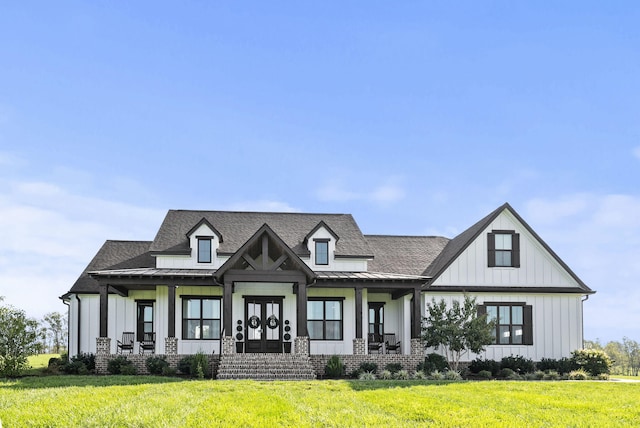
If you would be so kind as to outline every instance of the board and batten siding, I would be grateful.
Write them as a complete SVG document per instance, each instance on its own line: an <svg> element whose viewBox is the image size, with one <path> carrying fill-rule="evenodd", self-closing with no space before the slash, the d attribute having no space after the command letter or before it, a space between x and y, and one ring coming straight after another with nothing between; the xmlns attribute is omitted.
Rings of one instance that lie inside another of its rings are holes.
<svg viewBox="0 0 640 428"><path fill-rule="evenodd" d="M533 338L533 345L489 345L481 355L468 354L463 357L461 361L470 361L478 357L499 361L504 357L519 355L539 362L542 358L550 358L557 359L570 356L571 352L577 349L581 349L583 344L582 321L582 296L574 294L524 294L488 293L468 293L469 296L475 298L478 305L488 302L502 302L506 303L521 302L532 306ZM459 293L429 293L424 296L424 310L427 315L427 304L431 303L433 298L438 302L443 298L449 307L455 299L461 301L465 298ZM426 352L435 352L432 348Z"/></svg>
<svg viewBox="0 0 640 428"><path fill-rule="evenodd" d="M432 284L432 286L462 286L467 285L480 286L485 285L490 286L521 287L525 286L536 287L578 287L577 283L542 245L512 214L505 210L464 250ZM488 255L487 234L493 230L513 230L520 235L520 268L502 267L488 267Z"/></svg>

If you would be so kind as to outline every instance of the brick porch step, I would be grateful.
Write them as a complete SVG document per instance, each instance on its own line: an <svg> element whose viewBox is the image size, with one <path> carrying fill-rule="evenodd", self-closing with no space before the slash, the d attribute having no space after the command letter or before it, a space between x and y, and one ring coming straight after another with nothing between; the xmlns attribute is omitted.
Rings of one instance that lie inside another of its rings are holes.
<svg viewBox="0 0 640 428"><path fill-rule="evenodd" d="M317 378L316 377L308 355L269 353L249 353L245 354L225 354L221 355L218 370L217 379L242 379L265 380L308 380Z"/></svg>

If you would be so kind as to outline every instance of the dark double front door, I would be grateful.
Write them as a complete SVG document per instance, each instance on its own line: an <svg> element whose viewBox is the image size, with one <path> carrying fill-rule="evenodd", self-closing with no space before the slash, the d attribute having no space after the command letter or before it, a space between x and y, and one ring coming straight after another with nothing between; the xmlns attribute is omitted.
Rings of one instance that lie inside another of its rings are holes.
<svg viewBox="0 0 640 428"><path fill-rule="evenodd" d="M245 297L245 315L246 347L245 352L282 352L282 297L253 296L255 297Z"/></svg>

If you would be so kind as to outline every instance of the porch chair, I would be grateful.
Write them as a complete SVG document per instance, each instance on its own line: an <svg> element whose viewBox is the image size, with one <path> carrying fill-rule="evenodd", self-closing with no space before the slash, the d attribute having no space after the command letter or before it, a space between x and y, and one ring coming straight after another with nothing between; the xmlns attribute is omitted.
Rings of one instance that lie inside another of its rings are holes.
<svg viewBox="0 0 640 428"><path fill-rule="evenodd" d="M370 354L375 352L376 353L381 353L383 344L382 342L377 342L376 339L375 334L371 333L369 334L368 335L368 351Z"/></svg>
<svg viewBox="0 0 640 428"><path fill-rule="evenodd" d="M139 354L145 354L149 350L151 354L155 354L155 344L156 332L144 332L143 339L140 343L139 348Z"/></svg>
<svg viewBox="0 0 640 428"><path fill-rule="evenodd" d="M133 353L134 343L134 332L122 332L122 340L117 340L117 354L121 354L125 351L128 351L130 354Z"/></svg>
<svg viewBox="0 0 640 428"><path fill-rule="evenodd" d="M385 339L385 343L386 353L390 353L392 352L397 354L400 353L400 349L401 343L400 341L396 341L396 338L395 334L386 334L384 335Z"/></svg>

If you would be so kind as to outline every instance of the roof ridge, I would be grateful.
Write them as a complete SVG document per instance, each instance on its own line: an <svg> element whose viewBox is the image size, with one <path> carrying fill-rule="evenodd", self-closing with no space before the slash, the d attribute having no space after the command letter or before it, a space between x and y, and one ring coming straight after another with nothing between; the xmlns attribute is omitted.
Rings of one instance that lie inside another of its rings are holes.
<svg viewBox="0 0 640 428"><path fill-rule="evenodd" d="M436 235L400 235L380 234L363 234L363 236L368 237L390 237L411 238L438 238L451 239L444 236Z"/></svg>
<svg viewBox="0 0 640 428"><path fill-rule="evenodd" d="M242 214L268 214L287 215L322 216L353 216L349 213L333 213L311 212L289 211L261 211L239 210L205 210L183 209L169 209L168 212L180 212L203 213L219 213Z"/></svg>
<svg viewBox="0 0 640 428"><path fill-rule="evenodd" d="M149 244L153 242L152 240L128 240L108 239L104 242L121 243L149 243Z"/></svg>

